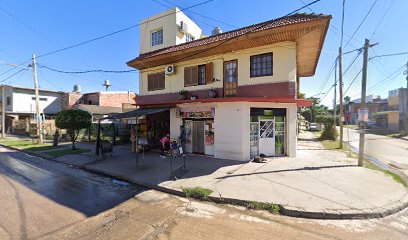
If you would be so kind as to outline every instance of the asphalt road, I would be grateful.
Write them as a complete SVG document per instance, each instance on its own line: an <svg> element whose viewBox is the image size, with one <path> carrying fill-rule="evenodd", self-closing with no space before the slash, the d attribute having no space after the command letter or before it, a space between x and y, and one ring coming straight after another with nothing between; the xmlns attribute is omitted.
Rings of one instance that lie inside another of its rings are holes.
<svg viewBox="0 0 408 240"><path fill-rule="evenodd" d="M0 239L152 239L408 239L408 210L382 219L332 221L299 219L273 215L264 211L251 211L244 208L193 201L161 193L151 190L143 191L132 185L125 186L113 183L111 179L92 174L61 164L28 156L21 153L0 148Z"/></svg>
<svg viewBox="0 0 408 240"><path fill-rule="evenodd" d="M408 141L406 140L388 137L379 135L371 134L365 134L365 153L385 163L395 165L408 176ZM358 149L359 143L359 134L358 130L344 128L344 140L349 142L352 146Z"/></svg>

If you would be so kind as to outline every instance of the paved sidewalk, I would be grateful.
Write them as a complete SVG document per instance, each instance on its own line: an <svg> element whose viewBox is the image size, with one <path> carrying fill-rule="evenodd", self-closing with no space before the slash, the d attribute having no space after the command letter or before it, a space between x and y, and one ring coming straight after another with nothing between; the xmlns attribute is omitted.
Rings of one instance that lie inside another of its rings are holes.
<svg viewBox="0 0 408 240"><path fill-rule="evenodd" d="M135 164L135 155L130 153L127 149L116 150L114 158L99 162L94 162L86 166L87 169L100 172L150 186L178 191L183 187L194 187L198 186L214 190L210 196L250 201L267 202L281 204L287 209L292 209L302 212L311 212L315 214L333 213L338 215L354 213L358 216L371 213L384 213L403 206L408 202L407 189L384 173L356 166L358 160L347 157L343 152L325 150L320 142L314 141L311 133L306 132L301 134L298 145L297 158L282 157L271 158L265 163L243 162L219 159L202 156L187 156L187 167L189 172L177 181L170 180L170 165L169 160L159 158L157 153L146 153L142 168L137 168ZM180 159L174 164L179 166L182 164Z"/></svg>

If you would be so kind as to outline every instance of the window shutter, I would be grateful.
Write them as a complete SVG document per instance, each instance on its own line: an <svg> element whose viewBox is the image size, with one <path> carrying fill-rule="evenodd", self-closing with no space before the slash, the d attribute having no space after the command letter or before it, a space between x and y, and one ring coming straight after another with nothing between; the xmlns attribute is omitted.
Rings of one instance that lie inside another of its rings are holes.
<svg viewBox="0 0 408 240"><path fill-rule="evenodd" d="M154 84L153 86L154 82L154 75L151 74L147 76L148 78L148 91L150 91L154 89Z"/></svg>
<svg viewBox="0 0 408 240"><path fill-rule="evenodd" d="M209 63L207 63L205 68L206 74L205 72L206 80L206 84L212 83L213 81L213 63L211 62Z"/></svg>
<svg viewBox="0 0 408 240"><path fill-rule="evenodd" d="M185 67L184 70L184 86L191 86L191 67Z"/></svg>
<svg viewBox="0 0 408 240"><path fill-rule="evenodd" d="M198 66L194 66L192 67L191 68L191 85L198 85Z"/></svg>
<svg viewBox="0 0 408 240"><path fill-rule="evenodd" d="M164 73L161 73L157 74L158 89L165 89L165 75Z"/></svg>

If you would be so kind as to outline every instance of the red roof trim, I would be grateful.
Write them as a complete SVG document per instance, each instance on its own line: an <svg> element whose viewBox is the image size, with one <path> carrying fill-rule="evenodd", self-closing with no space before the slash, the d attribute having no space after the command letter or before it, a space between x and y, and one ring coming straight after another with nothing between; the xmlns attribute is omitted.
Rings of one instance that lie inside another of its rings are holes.
<svg viewBox="0 0 408 240"><path fill-rule="evenodd" d="M245 97L230 97L228 98L211 98L191 100L183 100L164 102L155 103L137 104L138 106L143 107L156 107L162 105L173 105L187 103L206 103L227 102L258 102L281 103L296 103L298 108L299 107L309 107L313 104L313 100L305 99L283 98L267 98L261 97L263 98Z"/></svg>

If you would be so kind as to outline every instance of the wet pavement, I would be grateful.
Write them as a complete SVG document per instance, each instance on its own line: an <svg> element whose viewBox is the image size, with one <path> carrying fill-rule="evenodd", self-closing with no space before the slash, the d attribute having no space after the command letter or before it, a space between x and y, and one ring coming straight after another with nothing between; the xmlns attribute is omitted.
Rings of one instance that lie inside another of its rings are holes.
<svg viewBox="0 0 408 240"><path fill-rule="evenodd" d="M135 196L140 189L133 185L118 184L111 179L88 173L82 170L27 155L23 153L10 150L0 147L0 239L10 238L23 239L37 237L103 212L116 206Z"/></svg>

